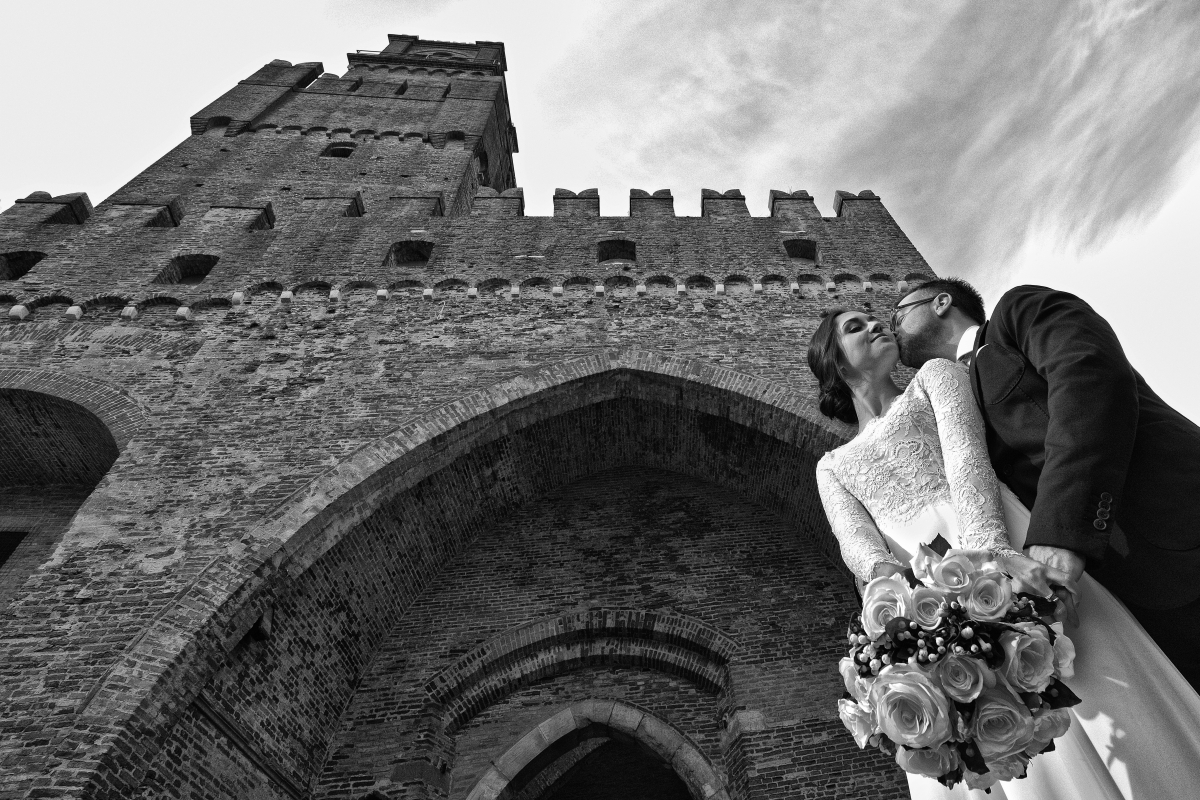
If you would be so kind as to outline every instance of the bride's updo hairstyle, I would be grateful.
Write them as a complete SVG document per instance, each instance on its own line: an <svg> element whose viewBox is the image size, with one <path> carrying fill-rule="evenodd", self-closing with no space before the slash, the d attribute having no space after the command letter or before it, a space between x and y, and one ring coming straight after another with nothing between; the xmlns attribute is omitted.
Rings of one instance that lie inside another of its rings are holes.
<svg viewBox="0 0 1200 800"><path fill-rule="evenodd" d="M839 372L841 354L837 338L836 319L850 309L832 308L823 312L821 321L811 337L807 355L808 364L819 384L819 409L823 415L851 424L858 424L858 419L854 407L851 390Z"/></svg>

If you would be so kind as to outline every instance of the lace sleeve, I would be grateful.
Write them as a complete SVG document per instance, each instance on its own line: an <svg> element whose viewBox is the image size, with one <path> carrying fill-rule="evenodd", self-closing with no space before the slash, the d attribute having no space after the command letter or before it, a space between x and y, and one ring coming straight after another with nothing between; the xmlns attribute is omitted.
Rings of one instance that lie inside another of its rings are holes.
<svg viewBox="0 0 1200 800"><path fill-rule="evenodd" d="M844 487L824 457L818 464L816 472L818 488L827 517L838 541L843 561L860 580L867 582L873 578L875 566L881 562L900 564L888 550L880 533L869 513L859 500Z"/></svg>
<svg viewBox="0 0 1200 800"><path fill-rule="evenodd" d="M1015 555L1011 546L1005 525L1000 498L999 481L991 464L985 441L983 421L970 387L968 372L953 362L943 359L934 359L927 363L917 376L934 412L951 499L960 522L963 547L967 549L986 549L996 555Z"/></svg>

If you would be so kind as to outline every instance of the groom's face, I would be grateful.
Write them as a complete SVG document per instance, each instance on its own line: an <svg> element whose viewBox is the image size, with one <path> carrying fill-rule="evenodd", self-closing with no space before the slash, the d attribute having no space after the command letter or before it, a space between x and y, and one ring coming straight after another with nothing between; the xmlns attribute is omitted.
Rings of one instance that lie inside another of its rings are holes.
<svg viewBox="0 0 1200 800"><path fill-rule="evenodd" d="M893 330L900 352L901 362L907 366L917 368L938 355L937 349L938 335L941 319L931 311L933 297L937 296L937 292L917 290L903 297L896 305L896 309L893 314Z"/></svg>

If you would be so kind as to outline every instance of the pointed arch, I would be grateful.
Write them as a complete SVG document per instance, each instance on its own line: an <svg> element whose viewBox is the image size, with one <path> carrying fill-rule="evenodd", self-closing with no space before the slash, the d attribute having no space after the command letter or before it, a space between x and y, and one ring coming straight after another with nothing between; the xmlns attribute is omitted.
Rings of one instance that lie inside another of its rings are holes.
<svg viewBox="0 0 1200 800"><path fill-rule="evenodd" d="M382 438L364 446L296 492L254 524L263 546L238 558L214 560L170 606L166 607L83 698L79 710L80 725L108 719L111 746L97 758L96 781L139 781L173 725L249 631L264 617L275 597L390 502L465 457L524 430L602 404L626 400L705 416L698 437L720 441L722 425L731 425L773 441L811 467L822 453L844 441L843 430L818 416L809 398L792 388L704 362L640 350L612 350L573 360L553 363L470 394L413 419ZM356 638L362 648L375 648L402 601L390 598L385 613L368 617L375 628ZM836 541L803 511L804 523L820 550L836 559ZM146 674L146 689L135 698L121 688L124 674ZM551 464L530 481L564 479ZM143 753L132 767L124 760L129 752ZM346 663L361 671L364 661L357 655ZM798 475L806 469L798 460L791 470ZM353 687L354 676L347 674L344 686ZM164 656L163 642L174 642Z"/></svg>

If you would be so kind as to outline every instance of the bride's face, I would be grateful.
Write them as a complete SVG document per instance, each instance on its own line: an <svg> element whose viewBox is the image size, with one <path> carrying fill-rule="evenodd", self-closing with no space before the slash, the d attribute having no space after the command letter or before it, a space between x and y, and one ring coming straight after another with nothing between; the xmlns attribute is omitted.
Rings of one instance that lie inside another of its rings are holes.
<svg viewBox="0 0 1200 800"><path fill-rule="evenodd" d="M843 358L849 369L859 374L878 373L890 373L899 359L899 350L894 336L881 321L870 315L860 312L846 312L838 316L836 321L838 341Z"/></svg>

